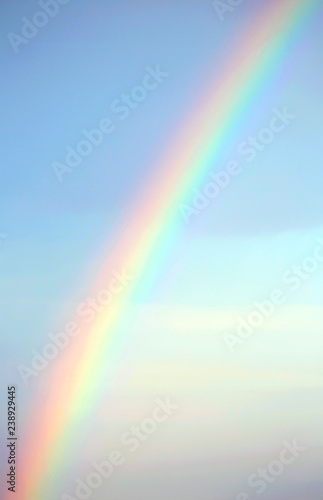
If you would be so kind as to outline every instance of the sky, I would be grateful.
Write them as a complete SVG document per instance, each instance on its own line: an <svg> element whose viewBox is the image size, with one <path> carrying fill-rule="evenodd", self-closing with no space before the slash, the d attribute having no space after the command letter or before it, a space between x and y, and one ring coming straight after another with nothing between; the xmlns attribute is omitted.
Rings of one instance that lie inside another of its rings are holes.
<svg viewBox="0 0 323 500"><path fill-rule="evenodd" d="M185 195L185 204L195 208L188 221L183 215L183 204L178 204L176 234L156 267L142 293L131 295L124 306L124 321L115 327L115 336L125 339L107 369L107 376L90 389L96 394L93 409L70 427L71 436L58 455L61 467L50 465L41 489L29 497L18 477L28 461L27 436L33 418L40 418L46 395L59 378L60 358L51 360L48 367L25 383L18 366L30 366L34 351L41 352L51 333L61 331L74 317L77 306L91 295L101 270L119 238L131 231L133 219L145 205L146 188L159 192L152 180L161 162L167 159L187 126L199 118L196 113L214 80L214 93L221 91L223 71L246 36L251 36L265 8L285 3L272 0L245 0L221 16L210 0L123 1L81 0L60 4L57 13L33 37L18 45L7 34L22 34L23 16L30 20L40 8L36 1L1 1L0 54L2 66L1 107L2 160L0 246L2 324L1 375L4 385L16 384L20 450L16 499L62 499L75 494L76 477L85 478L93 470L92 461L103 461L113 449L124 450L126 462L90 494L94 500L163 499L247 500L259 496L248 484L248 477L277 458L287 441L297 440L306 450L266 487L262 500L320 500L323 490L320 469L323 448L322 419L322 288L323 264L315 250L323 245L322 177L322 2L316 2L316 11L304 21L293 40L281 49L281 59L273 64L266 81L246 104L245 112L232 123L210 168ZM179 408L132 454L120 440L123 433L152 414L157 400L168 398ZM83 130L97 129L104 118L110 122L110 131L75 168L58 175L52 165L65 163L68 146L74 149L85 139ZM196 208L194 201L211 177L235 160L241 170L216 198L208 199L206 208ZM285 110L290 118L260 149L247 156L241 149L251 136L256 136ZM147 75L156 74L157 67L163 76L133 108L127 104L126 117L116 110L116 102L142 84ZM283 297L255 327L249 325L247 338L238 337L237 330L264 301L272 300L275 289ZM6 436L6 403L4 395L1 422L2 436ZM73 338L64 353L64 364L76 343ZM8 469L6 453L0 458L3 471ZM295 266L300 266L302 275L296 275Z"/></svg>

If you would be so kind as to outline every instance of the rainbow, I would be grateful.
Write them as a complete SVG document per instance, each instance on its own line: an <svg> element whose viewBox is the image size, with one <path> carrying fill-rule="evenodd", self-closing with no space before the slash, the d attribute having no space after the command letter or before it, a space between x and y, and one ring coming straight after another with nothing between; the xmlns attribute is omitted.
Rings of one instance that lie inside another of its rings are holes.
<svg viewBox="0 0 323 500"><path fill-rule="evenodd" d="M117 370L111 368L115 358L123 349L128 339L121 326L125 324L127 307L142 295L153 279L183 223L178 206L187 201L193 189L200 186L209 170L225 151L232 132L264 91L270 80L275 75L295 42L304 31L321 0L278 0L269 2L253 25L249 26L232 41L232 57L228 60L220 78L208 73L208 79L211 83L208 92L201 97L185 119L181 131L163 159L154 170L154 176L145 187L138 200L115 234L115 245L109 244L109 255L92 289L92 294L96 294L106 283L111 271L125 269L136 278L91 324L75 320L83 331L60 356L49 375L46 394L41 403L37 400L37 408L41 407L40 413L31 416L28 431L28 442L21 454L19 490L21 500L40 500L48 497L53 490L53 485L59 483L63 462L72 458L67 450L73 447L73 430L91 411L91 406L100 399L100 387L112 384Z"/></svg>

